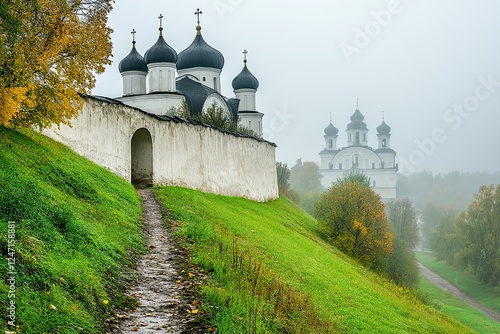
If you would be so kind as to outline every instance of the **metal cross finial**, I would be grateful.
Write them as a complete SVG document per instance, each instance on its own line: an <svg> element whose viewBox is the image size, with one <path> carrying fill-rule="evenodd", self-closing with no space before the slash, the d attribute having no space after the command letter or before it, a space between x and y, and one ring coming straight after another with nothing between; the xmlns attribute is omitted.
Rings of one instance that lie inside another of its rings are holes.
<svg viewBox="0 0 500 334"><path fill-rule="evenodd" d="M202 14L202 10L201 12L199 8L197 8L197 11L193 14L197 15L197 23L199 26L200 22L200 14Z"/></svg>
<svg viewBox="0 0 500 334"><path fill-rule="evenodd" d="M162 20L164 17L161 13L159 17L158 17L160 21L160 30L162 27Z"/></svg>
<svg viewBox="0 0 500 334"><path fill-rule="evenodd" d="M356 108L359 109L359 98L357 98L356 101Z"/></svg>
<svg viewBox="0 0 500 334"><path fill-rule="evenodd" d="M382 111L382 117L384 122L385 120L385 114L384 116L385 112L386 111Z"/></svg>
<svg viewBox="0 0 500 334"><path fill-rule="evenodd" d="M246 66L247 58L246 56L248 52L245 48L243 52L244 56L244 62Z"/></svg>
<svg viewBox="0 0 500 334"><path fill-rule="evenodd" d="M330 112L330 123L332 123L332 112Z"/></svg>
<svg viewBox="0 0 500 334"><path fill-rule="evenodd" d="M136 31L134 28L131 33L133 36L133 44L135 44L136 43L135 38Z"/></svg>

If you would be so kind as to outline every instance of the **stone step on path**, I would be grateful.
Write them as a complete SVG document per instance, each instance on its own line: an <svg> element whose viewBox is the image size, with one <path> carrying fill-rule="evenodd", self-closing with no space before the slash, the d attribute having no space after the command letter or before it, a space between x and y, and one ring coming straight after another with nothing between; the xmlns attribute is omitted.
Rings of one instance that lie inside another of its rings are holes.
<svg viewBox="0 0 500 334"><path fill-rule="evenodd" d="M140 260L136 268L139 278L135 284L129 288L126 294L137 300L138 304L136 309L123 314L117 314L117 326L113 333L185 333L185 326L182 316L182 303L181 299L182 287L177 283L180 277L176 267L176 260L179 255L164 225L160 206L155 199L152 189L138 189L142 200L144 224L148 238L148 251Z"/></svg>

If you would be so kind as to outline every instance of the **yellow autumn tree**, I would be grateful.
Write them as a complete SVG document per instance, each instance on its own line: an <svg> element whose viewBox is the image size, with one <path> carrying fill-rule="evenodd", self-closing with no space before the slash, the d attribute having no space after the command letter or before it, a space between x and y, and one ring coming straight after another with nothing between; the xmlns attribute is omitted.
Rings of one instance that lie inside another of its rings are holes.
<svg viewBox="0 0 500 334"><path fill-rule="evenodd" d="M333 185L325 192L321 196L315 207L315 215L322 231L333 244L342 251L367 266L377 270L385 270L384 261L392 251L392 244L393 236L390 231L385 212L384 205L381 201L380 196L371 189L366 178L359 175L349 175Z"/></svg>
<svg viewBox="0 0 500 334"><path fill-rule="evenodd" d="M77 115L83 103L78 93L89 93L95 84L95 75L103 72L105 65L110 64L112 44L110 38L111 29L107 25L107 16L112 8L112 0L8 0L0 2L0 124L7 126L12 125L48 127L52 124L68 123L71 118Z"/></svg>

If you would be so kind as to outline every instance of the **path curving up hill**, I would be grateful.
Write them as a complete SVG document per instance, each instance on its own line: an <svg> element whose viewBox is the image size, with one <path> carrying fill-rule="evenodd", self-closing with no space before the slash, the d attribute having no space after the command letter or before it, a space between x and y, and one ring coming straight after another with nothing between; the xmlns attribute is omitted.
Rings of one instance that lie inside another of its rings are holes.
<svg viewBox="0 0 500 334"><path fill-rule="evenodd" d="M160 205L156 202L151 188L138 190L142 200L144 224L148 238L148 251L140 260L137 267L139 278L138 283L130 287L127 294L137 300L138 304L136 309L127 313L117 315L118 320L117 333L184 333L184 327L181 314L181 288L177 282L179 278L175 264L178 254L175 250L167 231L163 226L163 222Z"/></svg>
<svg viewBox="0 0 500 334"><path fill-rule="evenodd" d="M452 284L422 264L418 262L419 269L422 276L441 289L451 294L455 297L461 300L480 311L495 321L500 322L500 314L493 310L484 306L460 290Z"/></svg>

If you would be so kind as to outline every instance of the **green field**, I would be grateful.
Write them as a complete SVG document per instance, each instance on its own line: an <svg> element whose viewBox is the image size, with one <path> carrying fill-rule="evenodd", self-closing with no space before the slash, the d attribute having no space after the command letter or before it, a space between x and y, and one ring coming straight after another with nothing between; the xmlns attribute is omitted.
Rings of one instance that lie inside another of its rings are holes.
<svg viewBox="0 0 500 334"><path fill-rule="evenodd" d="M479 311L451 295L447 292L441 290L425 279L421 277L420 289L432 303L438 305L441 310L454 318L480 333L500 333L500 323L491 319ZM437 261L430 253L416 253L419 262L420 262L450 282L482 304L494 310L498 311L500 307L500 297L494 293L492 288L485 285L480 282L473 276L461 273L444 262Z"/></svg>
<svg viewBox="0 0 500 334"><path fill-rule="evenodd" d="M468 333L472 331L431 307L423 304L410 293L392 284L359 265L319 238L316 233L316 221L285 198L265 203L258 203L243 199L213 195L176 187L155 188L168 214L167 221L191 253L192 261L211 277L202 288L204 304L202 311L208 315L213 326L217 327L220 333L456 333Z"/></svg>
<svg viewBox="0 0 500 334"><path fill-rule="evenodd" d="M4 260L0 260L0 329L2 333L7 330L27 333L106 333L105 320L109 315L111 306L122 306L128 302L121 295L124 287L120 280L120 273L134 261L135 255L145 249L141 226L141 211L139 197L131 185L119 177L79 156L68 148L30 130L13 131L0 126L0 247ZM11 290L7 265L9 256L8 231L8 221L12 221L15 244L13 248L15 261L15 296L8 297ZM16 307L15 320L16 328L7 325L7 306L14 300Z"/></svg>

